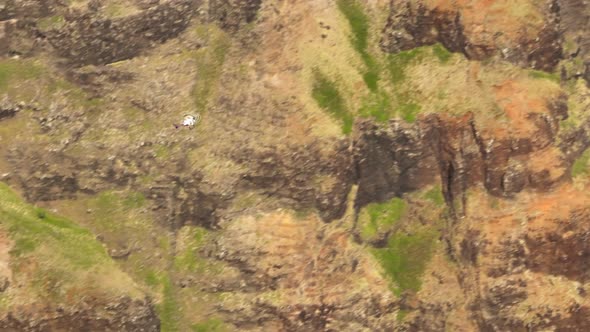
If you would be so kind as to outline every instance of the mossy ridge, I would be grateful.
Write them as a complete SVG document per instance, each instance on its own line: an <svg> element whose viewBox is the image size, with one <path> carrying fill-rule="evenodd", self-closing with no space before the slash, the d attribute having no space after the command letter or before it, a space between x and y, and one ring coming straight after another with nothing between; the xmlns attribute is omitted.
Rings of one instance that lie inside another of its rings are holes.
<svg viewBox="0 0 590 332"><path fill-rule="evenodd" d="M390 54L385 57L384 65L379 70L388 73L386 80L389 86L389 89L384 88L374 92L365 97L359 111L359 115L363 117L371 117L380 122L385 122L394 117L400 117L405 121L411 123L415 122L418 115L423 109L419 102L419 98L403 84L406 80L406 69L410 66L417 64L429 58L435 58L438 63L447 64L454 55L439 44L429 46L424 46L401 52L394 54Z"/></svg>
<svg viewBox="0 0 590 332"><path fill-rule="evenodd" d="M384 56L380 54L376 56L369 51L369 32L371 28L369 16L365 12L363 4L355 0L338 0L337 5L339 10L345 18L351 30L350 42L352 47L360 56L365 68L361 70L361 75L369 92L367 96L361 97L362 102L356 113L360 116L373 118L379 122L385 122L394 117L399 117L410 123L415 122L419 113L423 110L418 98L401 83L406 79L405 72L406 68L428 57L435 58L440 64L446 64L454 55L441 45L437 44L430 46L425 46ZM347 124L352 122L355 116L351 115L345 118L344 131L348 131ZM388 73L384 79L381 78L381 72Z"/></svg>
<svg viewBox="0 0 590 332"><path fill-rule="evenodd" d="M7 230L15 243L9 254L16 258L12 264L15 277L24 280L26 286L15 291L32 298L39 297L59 302L64 300L69 290L78 288L90 291L86 285L92 283L94 289L120 295L126 293L136 298L141 294L129 277L121 272L92 233L67 219L27 204L5 184L0 183L0 215L1 227ZM116 280L115 283L103 282L107 280ZM34 262L32 271L29 265Z"/></svg>

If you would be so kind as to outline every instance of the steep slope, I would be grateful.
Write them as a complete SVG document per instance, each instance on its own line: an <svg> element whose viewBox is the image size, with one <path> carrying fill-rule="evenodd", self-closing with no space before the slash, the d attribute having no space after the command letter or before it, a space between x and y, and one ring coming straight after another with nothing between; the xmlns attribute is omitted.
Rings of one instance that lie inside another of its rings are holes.
<svg viewBox="0 0 590 332"><path fill-rule="evenodd" d="M589 128L587 58L588 5L577 1L350 1L204 1L182 0L35 1L11 0L0 8L0 177L32 204L60 212L81 225L47 225L50 236L97 236L116 265L91 241L101 267L119 276L113 286L84 278L34 291L28 285L14 297L20 301L68 293L78 282L105 287L106 294L84 308L91 318L113 292L144 301L135 284L153 296L162 331L212 330L285 331L333 330L467 331L586 330L586 250ZM58 329L75 323L64 319L63 325L30 325L45 311L31 309L31 319L19 323L4 319L14 329ZM58 219L21 205L13 215L35 225ZM149 304L123 300L126 311L142 310L146 329L156 326ZM203 120L194 130L174 127L184 115L198 113ZM83 248L58 247L57 253L75 261ZM26 264L28 258L7 254L15 244L6 241L4 255L14 264ZM126 315L106 319L96 330L126 323ZM27 229L15 228L9 238L29 237ZM45 254L41 245L28 255Z"/></svg>
<svg viewBox="0 0 590 332"><path fill-rule="evenodd" d="M159 323L150 300L145 294L126 274L122 273L107 254L105 249L90 232L65 219L26 204L4 184L0 184L0 226L2 258L1 282L2 286L0 317L0 327L6 331L20 331L77 330L84 329L118 331L122 330L145 331L159 331Z"/></svg>

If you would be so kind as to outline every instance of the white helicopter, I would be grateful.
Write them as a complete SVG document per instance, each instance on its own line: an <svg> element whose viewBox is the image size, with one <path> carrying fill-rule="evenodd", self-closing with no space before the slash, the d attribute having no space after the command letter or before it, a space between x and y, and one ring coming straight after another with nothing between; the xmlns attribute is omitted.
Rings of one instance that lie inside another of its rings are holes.
<svg viewBox="0 0 590 332"><path fill-rule="evenodd" d="M181 126L187 127L190 129L194 128L200 121L201 117L200 114L193 115L191 114L185 114L181 125L177 125L179 124L174 124L174 127L178 129Z"/></svg>

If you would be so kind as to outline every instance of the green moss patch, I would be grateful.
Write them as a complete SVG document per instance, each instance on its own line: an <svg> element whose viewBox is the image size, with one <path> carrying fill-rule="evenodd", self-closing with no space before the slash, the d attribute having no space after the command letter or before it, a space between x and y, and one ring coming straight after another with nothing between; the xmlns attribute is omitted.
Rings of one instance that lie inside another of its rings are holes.
<svg viewBox="0 0 590 332"><path fill-rule="evenodd" d="M170 276L166 273L162 273L155 276L155 278L162 289L162 299L159 304L156 305L156 310L160 319L161 327L161 332L173 332L180 331L179 324L182 318L182 312L176 298L173 285Z"/></svg>
<svg viewBox="0 0 590 332"><path fill-rule="evenodd" d="M351 41L352 46L360 55L362 60L366 67L366 71L363 75L363 79L368 88L373 92L376 92L378 88L379 74L379 66L375 60L367 50L368 46L369 26L370 21L368 17L364 12L362 5L358 2L354 0L339 0L337 3L339 9L348 21L352 32Z"/></svg>
<svg viewBox="0 0 590 332"><path fill-rule="evenodd" d="M558 83L560 82L560 76L554 73L550 73L542 71L536 70L530 70L529 72L529 76L533 78L540 79L546 79Z"/></svg>
<svg viewBox="0 0 590 332"><path fill-rule="evenodd" d="M584 152L578 159L576 159L572 167L571 172L572 177L585 176L589 175L588 163L590 159L590 149Z"/></svg>
<svg viewBox="0 0 590 332"><path fill-rule="evenodd" d="M217 318L211 318L203 322L192 325L191 328L193 332L218 332L227 331L222 320Z"/></svg>
<svg viewBox="0 0 590 332"><path fill-rule="evenodd" d="M363 208L360 214L358 224L361 237L365 240L370 240L379 233L389 229L398 221L399 221L406 211L406 203L401 199L396 197L385 203L372 203Z"/></svg>
<svg viewBox="0 0 590 332"><path fill-rule="evenodd" d="M453 54L440 44L434 44L436 45L432 46L432 51L434 55L438 58L441 63L446 63L451 59Z"/></svg>
<svg viewBox="0 0 590 332"><path fill-rule="evenodd" d="M205 272L206 269L210 267L207 261L199 256L199 250L209 235L207 230L201 227L189 227L187 226L181 230L179 237L182 237L183 247L181 251L175 256L174 262L174 266L177 270L187 272Z"/></svg>
<svg viewBox="0 0 590 332"><path fill-rule="evenodd" d="M394 110L392 106L392 102L391 97L386 93L380 90L380 92L366 96L363 100L362 106L359 110L359 115L363 117L370 117L374 119L379 122L384 122L390 119L394 115Z"/></svg>
<svg viewBox="0 0 590 332"><path fill-rule="evenodd" d="M436 206L443 206L445 202L444 203L444 198L440 185L435 186L426 192L423 197L424 198L436 204Z"/></svg>
<svg viewBox="0 0 590 332"><path fill-rule="evenodd" d="M0 92L5 92L10 84L16 81L21 81L38 78L44 73L44 69L40 66L31 61L15 59L6 59L0 61Z"/></svg>
<svg viewBox="0 0 590 332"><path fill-rule="evenodd" d="M40 208L36 208L24 202L4 184L0 182L0 226L8 232L14 244L9 254L16 259L12 262L14 275L26 286L18 290L27 298L43 297L57 302L64 300L69 289L97 289L105 291L111 291L115 294L127 294L138 295L139 293L135 286L127 276L121 272L92 233L69 220ZM30 262L34 262L32 270ZM106 279L112 281L105 283Z"/></svg>
<svg viewBox="0 0 590 332"><path fill-rule="evenodd" d="M398 295L407 290L418 292L421 286L421 278L434 251L437 234L435 231L428 229L423 229L410 234L397 233L390 237L386 248L372 249L372 252L382 267L385 273L393 281L393 292Z"/></svg>
<svg viewBox="0 0 590 332"><path fill-rule="evenodd" d="M425 51L426 47L420 47L405 51L394 54L388 55L388 63L389 79L391 83L395 85L404 81L406 77L405 71L408 65L416 62L424 58L427 54Z"/></svg>
<svg viewBox="0 0 590 332"><path fill-rule="evenodd" d="M53 253L66 261L70 265L81 268L88 268L110 260L101 244L94 240L94 236L87 230L78 226L70 221L41 209L30 206L23 202L5 184L0 184L0 214L3 226L7 228L15 242L11 255L21 257L46 247L51 248Z"/></svg>
<svg viewBox="0 0 590 332"><path fill-rule="evenodd" d="M317 102L318 106L326 111L339 121L341 121L342 128L342 132L346 134L350 133L352 129L353 117L346 108L344 99L341 95L335 82L332 81L317 69L313 73L312 97Z"/></svg>

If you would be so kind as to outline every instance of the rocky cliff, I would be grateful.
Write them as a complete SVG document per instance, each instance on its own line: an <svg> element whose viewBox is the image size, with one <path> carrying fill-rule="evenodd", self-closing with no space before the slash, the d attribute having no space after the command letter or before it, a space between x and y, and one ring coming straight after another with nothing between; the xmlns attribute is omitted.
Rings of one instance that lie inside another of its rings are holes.
<svg viewBox="0 0 590 332"><path fill-rule="evenodd" d="M362 331L584 331L588 329L587 271L588 195L590 125L588 41L590 7L581 1L367 1L355 0L275 1L111 0L39 1L11 0L0 5L0 179L18 193L0 190L0 268L0 328L18 331L94 330L133 331ZM198 114L202 121L193 129L175 127L185 114Z"/></svg>

